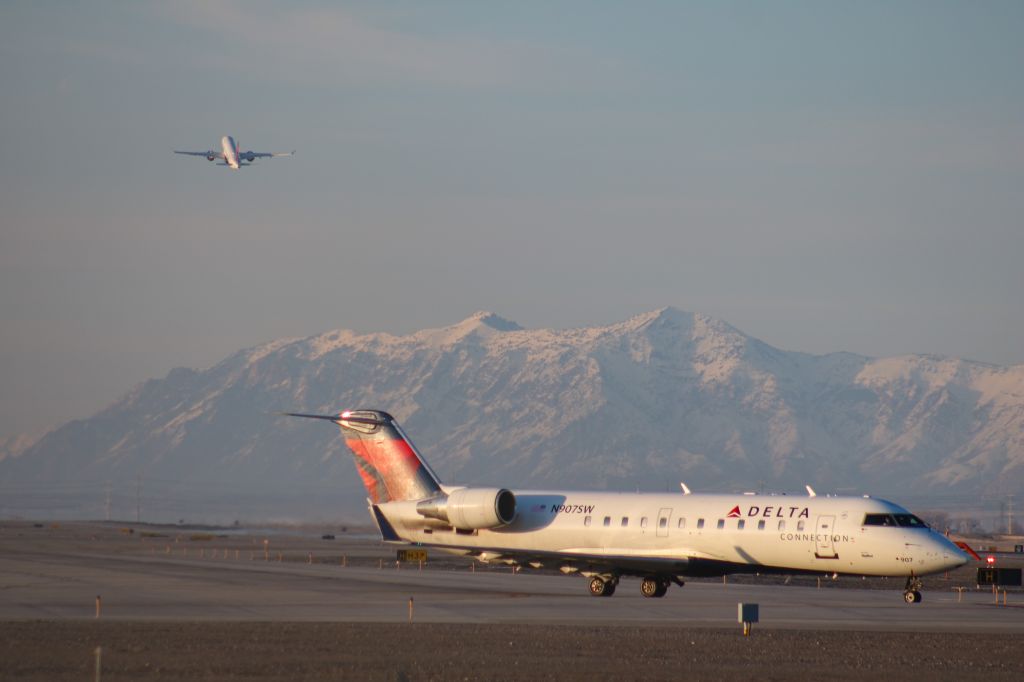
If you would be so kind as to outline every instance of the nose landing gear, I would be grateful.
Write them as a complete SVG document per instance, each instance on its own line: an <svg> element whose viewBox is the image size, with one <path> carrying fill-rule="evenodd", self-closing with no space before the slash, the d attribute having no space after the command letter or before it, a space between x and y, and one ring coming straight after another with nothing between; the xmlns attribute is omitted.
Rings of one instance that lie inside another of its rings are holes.
<svg viewBox="0 0 1024 682"><path fill-rule="evenodd" d="M907 604L920 603L922 600L922 596L920 591L923 585L921 579L912 574L908 577L904 592L904 598Z"/></svg>

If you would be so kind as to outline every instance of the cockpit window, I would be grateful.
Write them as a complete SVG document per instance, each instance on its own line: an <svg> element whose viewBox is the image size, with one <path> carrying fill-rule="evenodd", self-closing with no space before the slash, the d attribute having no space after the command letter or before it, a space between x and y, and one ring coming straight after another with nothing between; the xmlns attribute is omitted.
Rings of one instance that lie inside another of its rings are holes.
<svg viewBox="0 0 1024 682"><path fill-rule="evenodd" d="M928 528L927 524L919 518L911 514L866 514L863 523L864 526L893 526L917 528Z"/></svg>
<svg viewBox="0 0 1024 682"><path fill-rule="evenodd" d="M894 514L895 518L899 526L904 527L927 528L927 524L919 518L911 514Z"/></svg>

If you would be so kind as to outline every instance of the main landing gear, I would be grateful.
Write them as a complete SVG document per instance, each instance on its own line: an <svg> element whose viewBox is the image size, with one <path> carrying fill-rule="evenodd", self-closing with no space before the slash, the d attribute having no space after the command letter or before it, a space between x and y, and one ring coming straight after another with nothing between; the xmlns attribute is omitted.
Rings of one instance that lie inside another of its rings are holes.
<svg viewBox="0 0 1024 682"><path fill-rule="evenodd" d="M648 576L641 579L641 594L647 598L660 598L665 596L673 581L682 586L683 582L677 578L662 576ZM588 587L592 596L609 597L613 595L619 581L619 575L591 575Z"/></svg>
<svg viewBox="0 0 1024 682"><path fill-rule="evenodd" d="M922 600L922 596L920 591L923 585L921 579L912 574L908 577L904 592L904 598L907 604L920 603Z"/></svg>
<svg viewBox="0 0 1024 682"><path fill-rule="evenodd" d="M593 576L589 583L589 589L592 596L609 597L614 594L618 581L618 577L610 577L606 578L601 576Z"/></svg>
<svg viewBox="0 0 1024 682"><path fill-rule="evenodd" d="M660 577L644 577L641 583L641 594L647 598L660 598L665 596L670 585L670 580Z"/></svg>

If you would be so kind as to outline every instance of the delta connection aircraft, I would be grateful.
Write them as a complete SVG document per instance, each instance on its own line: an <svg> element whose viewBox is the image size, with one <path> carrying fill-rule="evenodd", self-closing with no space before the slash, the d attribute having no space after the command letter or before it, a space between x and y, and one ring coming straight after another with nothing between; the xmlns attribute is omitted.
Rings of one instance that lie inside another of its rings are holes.
<svg viewBox="0 0 1024 682"><path fill-rule="evenodd" d="M440 549L489 562L558 567L563 573L579 573L588 578L592 596L612 596L622 576L639 576L644 597L663 597L672 583L682 586L684 577L744 573L819 574L906 577L905 602L921 602L921 576L953 569L966 563L969 557L952 542L905 509L888 501L867 497L819 497L808 487L809 497L731 494L691 494L684 484L682 494L535 491L444 486L391 415L381 411L359 410L330 415L284 413L289 416L326 420L339 425L368 493L369 511L385 541Z"/></svg>
<svg viewBox="0 0 1024 682"><path fill-rule="evenodd" d="M294 155L296 151L286 152L269 152L240 151L238 144L231 136L224 136L221 140L221 151L210 150L203 152L182 151L174 150L174 153L179 154L206 157L208 161L221 160L220 165L227 166L236 171L241 167L251 165L256 159L261 158L288 156Z"/></svg>

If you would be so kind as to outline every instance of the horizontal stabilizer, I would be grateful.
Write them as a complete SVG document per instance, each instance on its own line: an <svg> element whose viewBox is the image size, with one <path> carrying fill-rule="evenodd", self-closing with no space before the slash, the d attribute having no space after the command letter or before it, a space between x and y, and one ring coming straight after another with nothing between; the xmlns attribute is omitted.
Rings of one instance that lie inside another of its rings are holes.
<svg viewBox="0 0 1024 682"><path fill-rule="evenodd" d="M373 425L381 424L382 422L374 417L358 416L351 415L346 412L342 412L336 415L324 415L284 412L279 414L283 416L289 416L305 418L326 420L336 423L343 421Z"/></svg>

